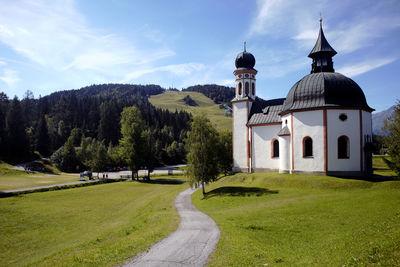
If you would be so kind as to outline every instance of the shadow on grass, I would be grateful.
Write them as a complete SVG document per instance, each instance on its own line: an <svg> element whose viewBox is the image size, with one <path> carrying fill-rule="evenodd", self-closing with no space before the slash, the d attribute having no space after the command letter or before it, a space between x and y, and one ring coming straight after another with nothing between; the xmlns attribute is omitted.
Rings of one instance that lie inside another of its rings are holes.
<svg viewBox="0 0 400 267"><path fill-rule="evenodd" d="M276 190L270 190L265 188L251 187L244 187L238 186L236 187L220 187L210 191L210 192L206 193L205 197L204 198L206 199L218 196L260 196L268 194L277 194L280 192Z"/></svg>
<svg viewBox="0 0 400 267"><path fill-rule="evenodd" d="M188 181L176 179L152 179L148 180L144 179L146 180L138 180L137 182L143 183L156 184L182 184Z"/></svg>
<svg viewBox="0 0 400 267"><path fill-rule="evenodd" d="M396 176L395 176L387 175L389 176L377 174L372 174L374 175L364 176L347 176L333 175L331 176L343 179L346 179L359 180L371 182L378 182L393 181L398 180L400 179Z"/></svg>

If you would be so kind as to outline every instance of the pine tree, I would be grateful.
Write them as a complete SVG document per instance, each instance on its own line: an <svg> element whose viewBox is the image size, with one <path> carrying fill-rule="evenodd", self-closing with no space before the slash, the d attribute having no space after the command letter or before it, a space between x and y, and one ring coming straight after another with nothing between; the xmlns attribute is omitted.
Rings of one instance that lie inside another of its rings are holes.
<svg viewBox="0 0 400 267"><path fill-rule="evenodd" d="M36 150L40 152L43 156L47 156L50 151L51 142L50 141L50 136L49 138L47 123L44 115L42 115L39 120L35 138L35 144Z"/></svg>
<svg viewBox="0 0 400 267"><path fill-rule="evenodd" d="M24 118L20 102L16 96L10 104L10 108L7 114L6 119L6 150L7 156L11 161L16 162L20 162L25 160L29 158L31 154L29 140L25 131Z"/></svg>

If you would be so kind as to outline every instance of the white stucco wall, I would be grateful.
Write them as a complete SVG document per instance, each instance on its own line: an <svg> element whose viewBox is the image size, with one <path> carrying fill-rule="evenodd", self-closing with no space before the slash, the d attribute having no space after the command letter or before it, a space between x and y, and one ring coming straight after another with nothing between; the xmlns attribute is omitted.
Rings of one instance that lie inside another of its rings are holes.
<svg viewBox="0 0 400 267"><path fill-rule="evenodd" d="M324 146L323 123L323 110L317 110L315 111L293 112L293 129L290 130L293 135L294 163L294 171L315 172L324 172ZM311 137L313 142L313 157L305 158L303 156L303 138L307 136Z"/></svg>
<svg viewBox="0 0 400 267"><path fill-rule="evenodd" d="M360 171L360 129L359 110L327 110L327 128L328 150L328 171ZM349 159L338 159L338 138L343 135L348 136L350 144ZM347 120L343 121L339 119L340 114L347 114Z"/></svg>
<svg viewBox="0 0 400 267"><path fill-rule="evenodd" d="M368 135L372 136L372 115L371 113L366 111L362 111L363 127L363 133L364 135Z"/></svg>
<svg viewBox="0 0 400 267"><path fill-rule="evenodd" d="M280 131L281 127L280 125L268 125L266 126L260 126L252 127L252 160L253 158L252 164L252 168L267 169L279 170L279 158L271 158L271 140L276 139L279 141L277 134Z"/></svg>
<svg viewBox="0 0 400 267"><path fill-rule="evenodd" d="M248 110L247 108L247 104L244 100L243 102L232 102L233 114L233 159L234 157L233 164L233 168L247 168L247 141L246 137L247 137L246 133L247 129L246 123L247 123L247 115ZM250 109L250 104L249 107Z"/></svg>
<svg viewBox="0 0 400 267"><path fill-rule="evenodd" d="M280 136L278 140L279 140L279 151L280 155L279 162L280 163L279 168L279 172L282 173L288 173L290 170L290 136Z"/></svg>

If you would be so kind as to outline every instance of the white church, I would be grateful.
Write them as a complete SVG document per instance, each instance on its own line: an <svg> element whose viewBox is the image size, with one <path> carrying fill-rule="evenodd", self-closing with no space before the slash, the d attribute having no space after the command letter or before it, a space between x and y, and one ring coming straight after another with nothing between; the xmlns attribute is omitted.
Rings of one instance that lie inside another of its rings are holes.
<svg viewBox="0 0 400 267"><path fill-rule="evenodd" d="M372 124L371 113L373 109L369 107L362 89L351 79L334 71L332 58L336 53L325 38L322 27L322 19L320 19L320 30L316 44L307 57L312 58L311 72L293 85L285 98L265 100L256 97L256 78L255 59L253 55L245 50L238 54L235 63L236 92L235 97L232 101L233 130L233 172L253 172L276 171L283 173L296 173L319 174L347 176L355 176L368 175L372 173L372 157L368 148L372 139Z"/></svg>

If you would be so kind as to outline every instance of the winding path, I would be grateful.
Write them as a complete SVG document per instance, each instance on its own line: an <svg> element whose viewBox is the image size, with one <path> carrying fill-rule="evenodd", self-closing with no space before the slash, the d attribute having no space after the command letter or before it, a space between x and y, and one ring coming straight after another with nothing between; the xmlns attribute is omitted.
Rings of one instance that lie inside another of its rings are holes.
<svg viewBox="0 0 400 267"><path fill-rule="evenodd" d="M213 252L219 239L220 233L216 223L207 215L201 212L194 207L191 202L191 194L197 190L189 188L178 195L175 200L175 206L181 217L181 221L178 229L168 237L152 246L148 252L132 259L125 264L125 266L203 266L207 265L209 255Z"/></svg>

